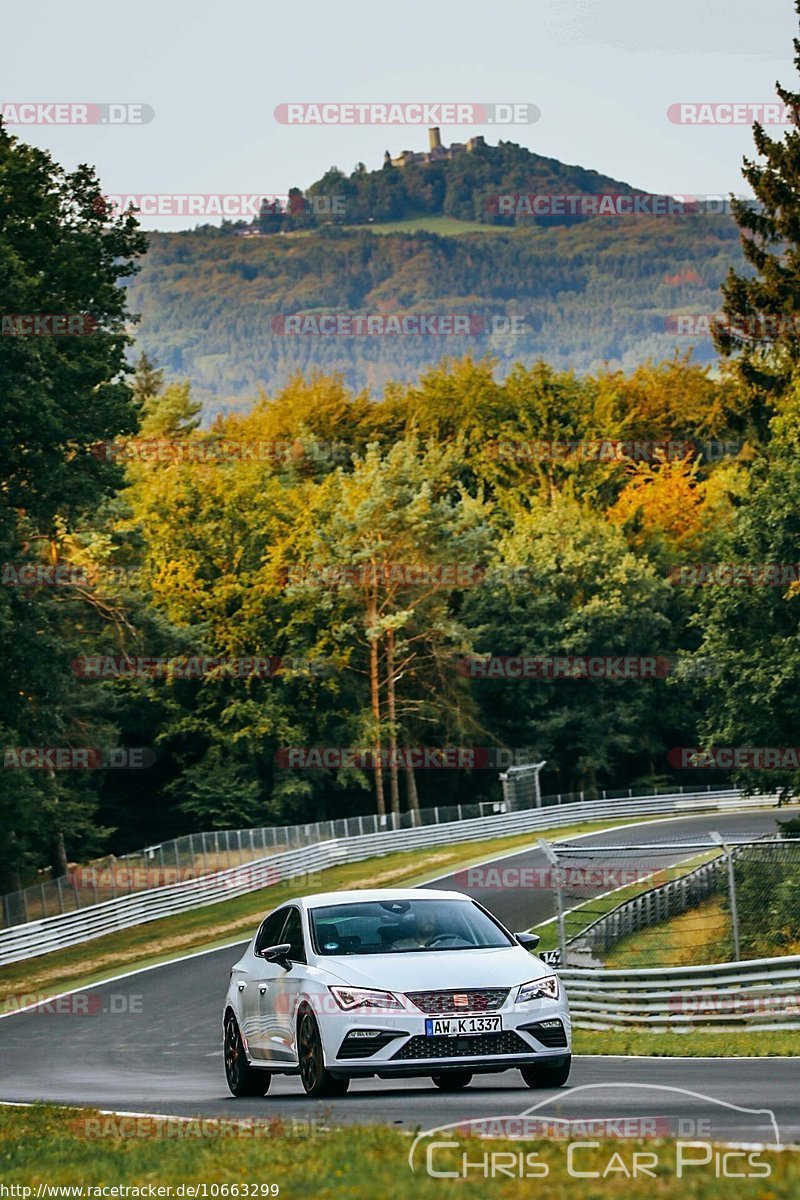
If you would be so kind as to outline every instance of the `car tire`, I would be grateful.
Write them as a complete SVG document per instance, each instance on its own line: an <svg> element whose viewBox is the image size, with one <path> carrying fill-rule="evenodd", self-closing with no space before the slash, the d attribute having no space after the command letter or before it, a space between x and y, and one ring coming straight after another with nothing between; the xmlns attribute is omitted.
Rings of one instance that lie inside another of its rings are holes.
<svg viewBox="0 0 800 1200"><path fill-rule="evenodd" d="M521 1074L526 1085L530 1088L553 1088L562 1086L567 1082L571 1067L571 1055L567 1055L565 1060L557 1065L549 1065L545 1063L520 1068Z"/></svg>
<svg viewBox="0 0 800 1200"><path fill-rule="evenodd" d="M344 1095L348 1090L351 1079L333 1076L324 1065L323 1049L318 1024L312 1011L307 1008L300 1012L298 1023L297 1044L301 1081L307 1095L312 1098L330 1098Z"/></svg>
<svg viewBox="0 0 800 1200"><path fill-rule="evenodd" d="M438 1073L431 1076L434 1085L441 1090L447 1092L453 1092L461 1090L467 1087L473 1079L473 1073L466 1071L447 1071L449 1072Z"/></svg>
<svg viewBox="0 0 800 1200"><path fill-rule="evenodd" d="M267 1070L254 1068L248 1063L238 1024L233 1014L229 1013L225 1021L223 1051L226 1077L229 1089L234 1097L249 1097L265 1095L269 1090L272 1076Z"/></svg>

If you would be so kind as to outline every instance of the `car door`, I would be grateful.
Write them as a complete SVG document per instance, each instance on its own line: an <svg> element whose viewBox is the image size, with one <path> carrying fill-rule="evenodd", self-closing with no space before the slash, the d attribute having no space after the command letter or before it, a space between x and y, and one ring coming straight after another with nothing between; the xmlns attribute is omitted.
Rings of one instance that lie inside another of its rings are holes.
<svg viewBox="0 0 800 1200"><path fill-rule="evenodd" d="M297 1065L296 1040L296 1011L299 991L304 990L307 972L307 961L305 941L300 910L291 905L286 911L286 919L277 943L289 943L288 957L292 964L289 970L277 964L264 964L276 968L265 986L258 989L261 1006L261 1025L265 1032L265 1057L276 1064Z"/></svg>
<svg viewBox="0 0 800 1200"><path fill-rule="evenodd" d="M268 916L262 924L256 937L250 957L250 967L247 976L238 981L242 1021L242 1031L246 1039L250 1056L255 1060L263 1060L266 1056L267 1029L265 1025L265 1018L263 1000L271 983L281 969L276 964L268 963L258 955L264 948L280 944L282 930L286 922L287 908L283 907Z"/></svg>

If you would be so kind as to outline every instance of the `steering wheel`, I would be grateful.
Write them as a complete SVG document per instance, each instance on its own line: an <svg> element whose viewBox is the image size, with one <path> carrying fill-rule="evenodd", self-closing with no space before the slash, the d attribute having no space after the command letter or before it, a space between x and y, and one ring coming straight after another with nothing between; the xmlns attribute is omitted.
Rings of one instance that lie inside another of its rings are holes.
<svg viewBox="0 0 800 1200"><path fill-rule="evenodd" d="M459 940L458 935L452 934L440 934L435 936L424 944L426 948L431 948L441 941L448 940Z"/></svg>

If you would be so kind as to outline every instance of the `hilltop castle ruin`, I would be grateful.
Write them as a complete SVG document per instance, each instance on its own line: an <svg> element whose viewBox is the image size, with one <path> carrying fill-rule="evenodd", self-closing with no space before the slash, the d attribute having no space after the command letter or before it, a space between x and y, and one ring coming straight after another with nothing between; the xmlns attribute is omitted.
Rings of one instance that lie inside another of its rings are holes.
<svg viewBox="0 0 800 1200"><path fill-rule="evenodd" d="M439 127L433 127L428 130L429 142L429 150L425 152L415 152L405 149L397 158L392 158L389 151L384 152L384 166L401 167L414 163L428 164L455 158L458 154L471 152L477 147L485 145L485 140L483 136L474 136L465 143L453 143L449 146L442 145Z"/></svg>

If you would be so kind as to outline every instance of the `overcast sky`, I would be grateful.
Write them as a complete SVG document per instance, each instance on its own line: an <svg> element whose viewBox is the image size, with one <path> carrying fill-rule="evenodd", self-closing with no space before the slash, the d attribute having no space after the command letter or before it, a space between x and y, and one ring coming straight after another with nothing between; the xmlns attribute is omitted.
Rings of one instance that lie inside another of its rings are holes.
<svg viewBox="0 0 800 1200"><path fill-rule="evenodd" d="M600 171L651 192L700 194L743 193L740 160L753 147L749 125L679 125L667 119L668 106L682 102L770 102L776 79L795 87L791 40L797 24L791 0L554 0L432 0L407 0L399 5L363 0L302 0L284 4L269 0L232 5L206 0L141 0L129 5L97 0L38 0L30 5L4 4L0 21L0 102L140 103L151 106L155 115L146 125L13 126L12 132L48 149L67 167L86 160L96 165L108 193L285 193L291 185L305 187L334 164L349 172L360 159L371 169L380 166L384 150L424 149L427 129L405 125L286 126L274 118L277 105L294 102L471 102L535 104L542 113L538 122L504 128L477 124L442 127L443 141L463 140L474 134L516 141L540 153ZM176 230L195 220L164 218L142 222L147 226Z"/></svg>

